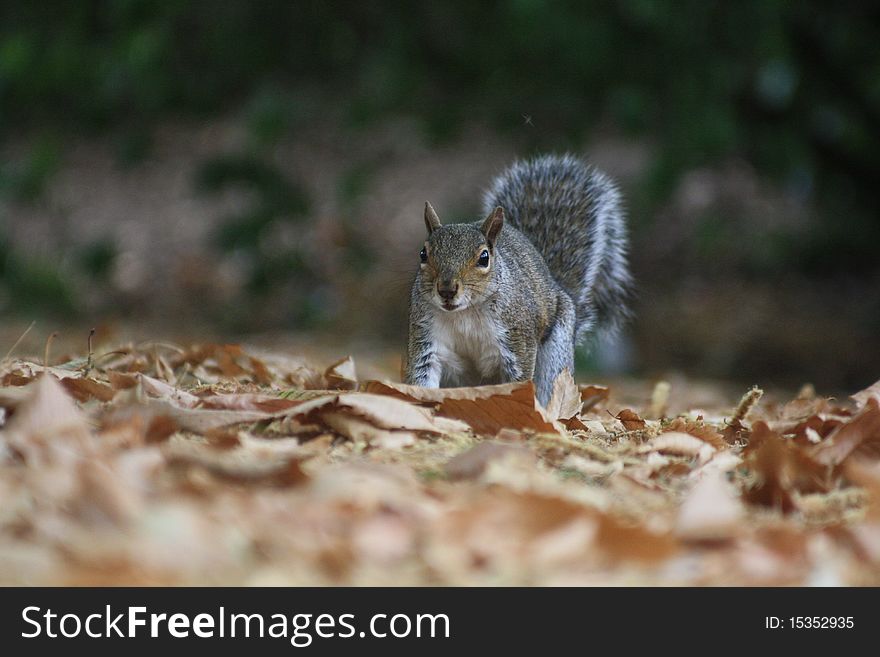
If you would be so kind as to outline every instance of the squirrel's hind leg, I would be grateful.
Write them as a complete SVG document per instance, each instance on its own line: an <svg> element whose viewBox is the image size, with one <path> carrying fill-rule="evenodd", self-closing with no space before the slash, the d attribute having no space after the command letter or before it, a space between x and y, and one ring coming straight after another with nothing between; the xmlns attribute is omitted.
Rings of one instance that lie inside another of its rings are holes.
<svg viewBox="0 0 880 657"><path fill-rule="evenodd" d="M534 380L538 399L542 405L546 406L550 398L554 381L561 371L566 368L574 375L575 307L568 295L561 292L557 309L556 319L551 329L539 346L537 353Z"/></svg>

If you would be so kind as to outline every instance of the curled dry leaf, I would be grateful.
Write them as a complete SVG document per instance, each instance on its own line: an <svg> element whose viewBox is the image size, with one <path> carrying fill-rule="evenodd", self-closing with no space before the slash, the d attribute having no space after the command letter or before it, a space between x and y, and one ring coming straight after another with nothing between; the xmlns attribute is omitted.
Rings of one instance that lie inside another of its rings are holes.
<svg viewBox="0 0 880 657"><path fill-rule="evenodd" d="M350 355L332 364L325 370L324 375L327 381L327 388L338 390L356 390L358 382L354 360Z"/></svg>
<svg viewBox="0 0 880 657"><path fill-rule="evenodd" d="M564 434L563 426L548 417L536 399L534 384L530 382L473 387L432 389L377 381L368 381L365 388L367 392L390 396L409 401L436 404L440 415L465 422L478 434L493 435L503 428L520 429L531 429L537 432Z"/></svg>
<svg viewBox="0 0 880 657"><path fill-rule="evenodd" d="M673 432L684 433L695 437L710 445L717 450L729 449L729 445L722 435L722 434L712 427L699 420L691 420L683 418L676 418L662 428L664 432Z"/></svg>
<svg viewBox="0 0 880 657"><path fill-rule="evenodd" d="M320 417L321 422L339 434L352 440L365 442L380 447L392 449L398 449L413 445L416 440L416 435L411 431L394 431L377 427L365 419L345 412L325 412Z"/></svg>
<svg viewBox="0 0 880 657"><path fill-rule="evenodd" d="M607 401L610 395L610 389L605 386L591 384L580 386L581 406L581 412L586 413L594 407L604 401Z"/></svg>
<svg viewBox="0 0 880 657"><path fill-rule="evenodd" d="M690 434L678 432L665 432L651 439L639 447L638 451L642 453L655 452L691 457L698 456L704 461L716 451L713 446Z"/></svg>
<svg viewBox="0 0 880 657"><path fill-rule="evenodd" d="M88 378L66 377L60 381L61 385L79 402L86 402L93 398L103 402L109 402L114 398L116 391L113 387Z"/></svg>
<svg viewBox="0 0 880 657"><path fill-rule="evenodd" d="M637 413L630 409L623 409L615 416L623 425L627 431L640 430L645 428L646 424L645 420L639 417Z"/></svg>
<svg viewBox="0 0 880 657"><path fill-rule="evenodd" d="M448 422L444 422L441 428L428 410L400 400L382 395L368 394L342 393L344 394L323 397L304 402L286 413L305 423L321 423L323 416L328 413L340 413L353 415L361 418L382 429L420 431L432 433L442 433L449 428ZM458 424L459 430L466 430L467 426Z"/></svg>
<svg viewBox="0 0 880 657"><path fill-rule="evenodd" d="M546 413L548 418L566 420L577 415L581 407L581 399L580 392L569 369L565 367L555 379L552 388L551 396L547 404Z"/></svg>
<svg viewBox="0 0 880 657"><path fill-rule="evenodd" d="M194 408L200 404L200 398L190 393L173 386L158 379L140 373L136 375L137 384L145 395L168 401L181 408Z"/></svg>
<svg viewBox="0 0 880 657"><path fill-rule="evenodd" d="M862 410L848 422L840 426L827 438L813 447L810 454L817 462L831 466L839 465L852 455L856 454L874 458L880 457L880 400L873 396L868 396Z"/></svg>

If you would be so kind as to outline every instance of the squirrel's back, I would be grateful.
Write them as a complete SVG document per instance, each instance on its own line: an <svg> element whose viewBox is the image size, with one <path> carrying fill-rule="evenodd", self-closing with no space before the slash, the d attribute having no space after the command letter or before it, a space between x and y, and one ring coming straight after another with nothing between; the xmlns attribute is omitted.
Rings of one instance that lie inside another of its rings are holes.
<svg viewBox="0 0 880 657"><path fill-rule="evenodd" d="M632 283L627 261L628 241L620 195L614 183L602 173L574 156L545 155L533 159L516 162L494 180L484 197L484 209L487 213L499 205L503 208L507 220L527 237L541 254L555 280L570 296L576 307L576 332L579 339L593 329L614 331L628 316L627 303Z"/></svg>

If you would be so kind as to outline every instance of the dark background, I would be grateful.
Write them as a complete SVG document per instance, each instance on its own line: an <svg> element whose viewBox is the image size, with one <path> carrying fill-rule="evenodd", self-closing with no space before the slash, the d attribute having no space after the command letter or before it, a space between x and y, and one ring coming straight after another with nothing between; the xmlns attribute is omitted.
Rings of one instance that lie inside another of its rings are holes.
<svg viewBox="0 0 880 657"><path fill-rule="evenodd" d="M810 381L825 390L854 391L880 375L880 5L860 2L602 0L594 2L342 2L105 0L89 2L1 3L0 8L0 318L4 352L33 318L44 328L106 325L150 327L152 337L249 336L286 333L398 351L404 340L407 289L422 237L421 205L429 198L445 220L475 219L482 189L513 158L550 150L582 153L621 182L630 215L633 267L640 286L635 319L619 342L582 357L580 366L651 376L677 370L693 376L794 385Z"/></svg>

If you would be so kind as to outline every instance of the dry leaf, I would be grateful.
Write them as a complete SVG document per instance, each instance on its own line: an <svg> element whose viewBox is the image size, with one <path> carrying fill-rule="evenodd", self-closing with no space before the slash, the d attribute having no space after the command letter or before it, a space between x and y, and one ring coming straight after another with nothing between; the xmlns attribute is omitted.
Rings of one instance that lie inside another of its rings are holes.
<svg viewBox="0 0 880 657"><path fill-rule="evenodd" d="M61 385L78 401L85 402L93 398L103 402L108 402L112 400L116 394L116 390L110 386L88 378L83 378L67 377L60 381Z"/></svg>
<svg viewBox="0 0 880 657"><path fill-rule="evenodd" d="M623 409L615 416L623 425L627 431L639 430L645 428L646 424L645 420L639 417L637 413L630 409Z"/></svg>
<svg viewBox="0 0 880 657"><path fill-rule="evenodd" d="M838 465L854 454L859 454L874 458L880 457L880 400L873 396L869 396L860 412L847 423L840 426L827 438L815 446L811 451L812 458L825 465Z"/></svg>
<svg viewBox="0 0 880 657"><path fill-rule="evenodd" d="M648 441L637 449L641 454L654 451L669 454L693 457L698 455L706 459L717 450L711 445L689 434L678 432L664 432Z"/></svg>
<svg viewBox="0 0 880 657"><path fill-rule="evenodd" d="M436 423L428 410L394 398L376 394L343 393L338 395L323 397L304 402L285 413L305 423L320 423L323 414L341 412L350 414L363 418L375 426L383 429L419 431L434 433L443 433L449 425L445 423L443 429ZM458 425L460 429L466 429L463 425Z"/></svg>
<svg viewBox="0 0 880 657"><path fill-rule="evenodd" d="M593 385L580 385L581 407L581 412L585 413L601 402L607 401L610 395L610 390L607 386Z"/></svg>
<svg viewBox="0 0 880 657"><path fill-rule="evenodd" d="M676 418L662 428L664 432L672 432L685 433L695 437L707 443L717 450L727 449L729 445L720 432L701 421L697 420L688 420L684 418Z"/></svg>
<svg viewBox="0 0 880 657"><path fill-rule="evenodd" d="M563 434L564 430L560 424L549 419L535 397L535 390L532 382L506 384L465 388L453 388L431 389L384 382L371 381L366 384L365 391L417 402L427 402L439 404L438 413L443 416L464 421L478 434L493 435L503 428L520 429L530 429L539 432Z"/></svg>
<svg viewBox="0 0 880 657"><path fill-rule="evenodd" d="M554 380L551 395L546 408L547 417L554 419L569 419L577 415L581 407L581 399L580 392L570 371L565 367Z"/></svg>
<svg viewBox="0 0 880 657"><path fill-rule="evenodd" d="M354 360L350 355L332 364L325 370L324 375L327 381L327 389L350 390L356 390L358 382Z"/></svg>

